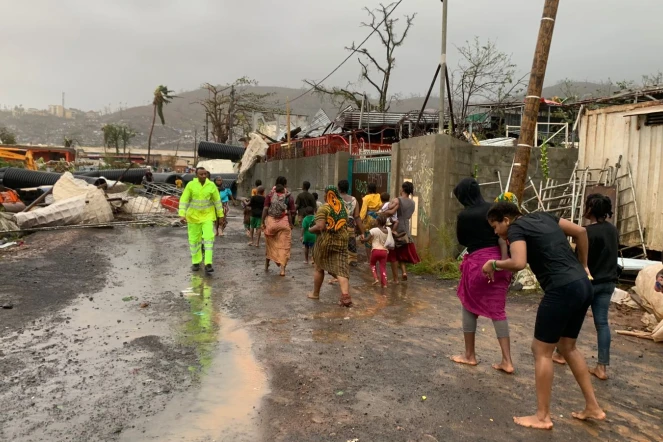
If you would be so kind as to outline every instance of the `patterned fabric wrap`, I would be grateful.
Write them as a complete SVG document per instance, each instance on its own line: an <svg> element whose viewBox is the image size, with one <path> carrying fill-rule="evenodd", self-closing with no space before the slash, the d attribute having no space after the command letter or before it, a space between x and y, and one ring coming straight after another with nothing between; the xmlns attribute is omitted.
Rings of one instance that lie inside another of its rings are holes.
<svg viewBox="0 0 663 442"><path fill-rule="evenodd" d="M495 202L510 202L514 204L519 205L519 203L517 197L511 192L507 191L499 195L495 200Z"/></svg>
<svg viewBox="0 0 663 442"><path fill-rule="evenodd" d="M348 242L348 230L345 226L345 221L339 230L327 229L318 236L314 250L314 261L317 269L323 270L334 276L341 277L349 277ZM329 204L324 204L318 211L315 218L316 222L322 220L326 222L331 218L334 211Z"/></svg>
<svg viewBox="0 0 663 442"><path fill-rule="evenodd" d="M326 221L326 230L336 232L346 228L348 215L343 201L338 190L335 186L330 185L325 190L325 200L331 210L328 211L328 215Z"/></svg>

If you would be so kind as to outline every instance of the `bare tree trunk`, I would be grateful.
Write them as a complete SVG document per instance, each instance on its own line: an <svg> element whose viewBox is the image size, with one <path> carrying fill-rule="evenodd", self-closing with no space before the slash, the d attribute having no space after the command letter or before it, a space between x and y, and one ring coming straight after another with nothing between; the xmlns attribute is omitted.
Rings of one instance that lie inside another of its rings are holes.
<svg viewBox="0 0 663 442"><path fill-rule="evenodd" d="M157 108L155 103L153 113L153 118L150 131L148 138L148 150L146 163L149 165L150 161L151 147L151 141L154 127L156 119Z"/></svg>

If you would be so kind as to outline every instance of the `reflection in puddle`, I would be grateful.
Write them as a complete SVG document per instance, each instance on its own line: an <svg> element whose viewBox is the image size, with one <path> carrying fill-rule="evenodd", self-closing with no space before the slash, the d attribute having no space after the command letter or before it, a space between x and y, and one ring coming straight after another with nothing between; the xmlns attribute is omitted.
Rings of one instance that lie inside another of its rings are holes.
<svg viewBox="0 0 663 442"><path fill-rule="evenodd" d="M190 367L190 371L195 372L199 371L204 373L209 367L213 358L213 351L218 339L218 318L215 318L213 302L211 296L212 291L210 286L198 275L192 275L192 287L188 290L190 294L186 298L190 305L191 316L185 325L180 340L183 344L194 347L197 351L200 367L200 371L194 367Z"/></svg>
<svg viewBox="0 0 663 442"><path fill-rule="evenodd" d="M146 422L145 427L123 433L122 441L142 440L177 441L222 440L242 441L256 440L256 426L251 423L262 396L268 392L265 374L256 362L251 349L252 344L248 332L236 322L215 309L212 288L204 278L192 275L192 290L197 295L187 296L191 315L183 327L180 339L183 344L193 346L198 353L200 366L188 368L201 383L195 390L181 398L176 398L169 403L165 410Z"/></svg>

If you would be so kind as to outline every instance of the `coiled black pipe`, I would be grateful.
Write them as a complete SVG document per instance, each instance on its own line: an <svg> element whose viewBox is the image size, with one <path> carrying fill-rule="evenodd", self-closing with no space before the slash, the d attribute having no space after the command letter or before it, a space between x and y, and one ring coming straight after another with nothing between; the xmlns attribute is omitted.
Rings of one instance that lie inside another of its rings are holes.
<svg viewBox="0 0 663 442"><path fill-rule="evenodd" d="M3 174L2 181L4 186L15 189L53 185L61 178L62 174L58 173L34 171L17 168L7 168ZM106 181L97 177L77 176L75 177L94 185L99 185L104 183Z"/></svg>
<svg viewBox="0 0 663 442"><path fill-rule="evenodd" d="M75 174L76 176L103 177L109 180L118 180L122 177L121 181L133 184L140 184L148 169L146 168L136 168L128 170L122 169L113 169L99 170L77 173Z"/></svg>
<svg viewBox="0 0 663 442"><path fill-rule="evenodd" d="M236 173L213 173L210 178L213 182L216 178L220 177L225 180L236 180L239 174ZM187 183L192 180L196 178L196 174L192 173L184 174L181 175L183 182Z"/></svg>
<svg viewBox="0 0 663 442"><path fill-rule="evenodd" d="M224 159L234 161L239 161L244 154L245 148L226 144L216 143L204 141L200 141L198 147L198 156L203 158L214 159Z"/></svg>
<svg viewBox="0 0 663 442"><path fill-rule="evenodd" d="M181 174L171 173L153 173L153 182L156 183L163 183L170 184L174 185L177 178L182 176Z"/></svg>

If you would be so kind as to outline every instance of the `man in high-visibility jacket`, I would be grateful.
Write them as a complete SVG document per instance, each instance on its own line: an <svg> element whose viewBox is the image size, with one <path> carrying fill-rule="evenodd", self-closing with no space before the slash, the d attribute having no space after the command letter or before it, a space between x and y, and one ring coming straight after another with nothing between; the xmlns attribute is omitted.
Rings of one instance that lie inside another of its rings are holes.
<svg viewBox="0 0 663 442"><path fill-rule="evenodd" d="M217 218L223 218L224 214L219 192L215 184L208 179L208 172L203 168L196 168L196 174L197 178L188 183L180 199L179 206L179 217L188 224L188 239L193 262L192 271L199 271L203 259L202 250L203 245L205 252L205 271L210 274L214 271L212 265L214 238L214 223Z"/></svg>

